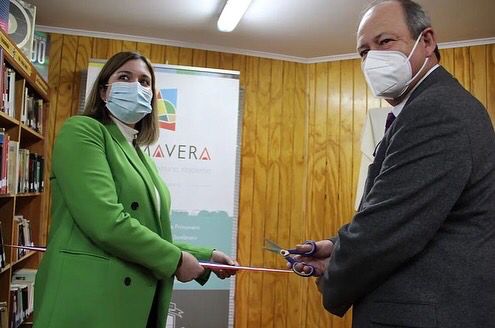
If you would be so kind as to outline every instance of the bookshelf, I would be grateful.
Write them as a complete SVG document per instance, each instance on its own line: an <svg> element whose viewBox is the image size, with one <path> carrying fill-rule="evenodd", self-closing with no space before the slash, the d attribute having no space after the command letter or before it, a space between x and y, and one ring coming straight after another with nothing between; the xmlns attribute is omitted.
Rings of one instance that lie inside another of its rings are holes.
<svg viewBox="0 0 495 328"><path fill-rule="evenodd" d="M0 30L0 96L0 147L0 225L3 244L24 244L45 245L47 232L47 216L44 212L45 193L43 191L47 179L44 173L46 153L45 130L48 105L48 84L39 74L29 60L19 49L3 30ZM11 321L14 321L13 327L19 327L21 323L30 321L30 309L25 311L22 302L26 303L26 297L32 288L23 288L23 282L16 279L24 272L32 277L32 270L38 267L42 254L31 252L20 253L15 249L4 247L3 266L0 258L0 319L10 327ZM0 255L2 251L2 245L0 245Z"/></svg>

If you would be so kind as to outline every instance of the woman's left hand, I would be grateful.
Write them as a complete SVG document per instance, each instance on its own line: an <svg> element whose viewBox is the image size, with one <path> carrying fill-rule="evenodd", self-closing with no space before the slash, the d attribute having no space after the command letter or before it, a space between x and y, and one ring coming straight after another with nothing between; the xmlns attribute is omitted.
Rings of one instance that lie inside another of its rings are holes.
<svg viewBox="0 0 495 328"><path fill-rule="evenodd" d="M237 261L233 260L232 258L221 251L217 250L213 250L212 256L210 260L215 263L224 264L235 266L239 265ZM229 278L230 276L235 275L237 270L219 269L211 268L211 269L216 275L218 277L221 279Z"/></svg>

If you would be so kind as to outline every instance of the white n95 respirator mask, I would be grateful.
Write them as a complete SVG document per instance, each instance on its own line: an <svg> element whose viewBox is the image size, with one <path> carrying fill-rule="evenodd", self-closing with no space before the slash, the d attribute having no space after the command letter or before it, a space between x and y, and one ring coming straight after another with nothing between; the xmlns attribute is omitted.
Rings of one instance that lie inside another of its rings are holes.
<svg viewBox="0 0 495 328"><path fill-rule="evenodd" d="M365 76L368 85L376 97L388 99L395 99L403 95L410 83L416 78L426 65L429 58L426 58L423 64L414 77L412 77L412 70L410 60L423 34L420 34L415 43L408 57L400 51L376 50L369 50L362 65L362 70Z"/></svg>

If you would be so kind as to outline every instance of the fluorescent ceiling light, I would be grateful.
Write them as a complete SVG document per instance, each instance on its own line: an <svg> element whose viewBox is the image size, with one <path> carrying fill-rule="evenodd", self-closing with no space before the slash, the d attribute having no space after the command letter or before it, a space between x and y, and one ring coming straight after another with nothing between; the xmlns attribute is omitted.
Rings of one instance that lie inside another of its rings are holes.
<svg viewBox="0 0 495 328"><path fill-rule="evenodd" d="M227 0L227 1L224 7L217 23L218 29L223 32L231 32L237 25L249 6L252 0Z"/></svg>

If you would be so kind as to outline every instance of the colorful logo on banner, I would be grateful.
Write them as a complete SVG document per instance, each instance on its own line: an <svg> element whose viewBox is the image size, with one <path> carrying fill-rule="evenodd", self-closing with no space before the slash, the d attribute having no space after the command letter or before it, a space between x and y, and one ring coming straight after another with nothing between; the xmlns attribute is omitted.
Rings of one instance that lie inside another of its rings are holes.
<svg viewBox="0 0 495 328"><path fill-rule="evenodd" d="M158 110L159 116L159 124L160 128L172 131L176 131L176 122L177 100L177 89L160 89L159 95L157 101Z"/></svg>
<svg viewBox="0 0 495 328"><path fill-rule="evenodd" d="M177 144L157 144L153 151L148 147L144 150L151 156L155 158L175 158L181 160L212 160L207 148L195 145ZM161 129L172 131L176 132L176 121L178 90L176 89L166 89L160 89L160 90L157 100L158 111L159 115L159 125Z"/></svg>

